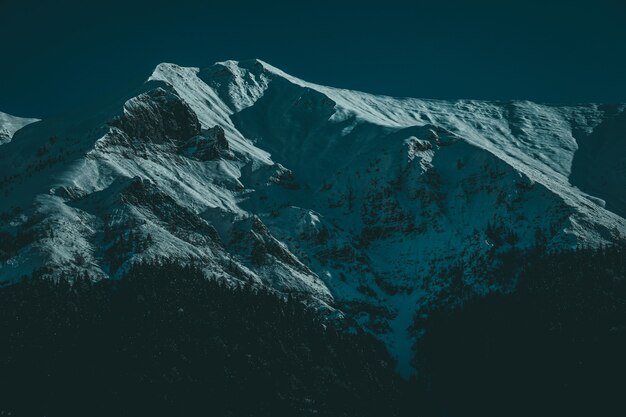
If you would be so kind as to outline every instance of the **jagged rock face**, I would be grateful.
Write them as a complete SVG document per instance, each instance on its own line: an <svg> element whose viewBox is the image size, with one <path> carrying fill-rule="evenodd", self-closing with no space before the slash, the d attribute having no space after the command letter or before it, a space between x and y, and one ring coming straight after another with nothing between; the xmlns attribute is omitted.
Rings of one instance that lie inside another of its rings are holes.
<svg viewBox="0 0 626 417"><path fill-rule="evenodd" d="M185 102L174 92L168 91L162 88L157 88L130 100L125 105L123 115L113 120L110 124L119 128L128 136L158 144L168 140L175 142L180 142L200 134L200 124L197 116Z"/></svg>
<svg viewBox="0 0 626 417"><path fill-rule="evenodd" d="M215 142L217 148L225 151L230 149L229 144L225 136L225 133L223 128L219 126L216 126L207 130L206 135L208 139Z"/></svg>
<svg viewBox="0 0 626 417"><path fill-rule="evenodd" d="M49 275L85 273L95 278L120 277L133 262L168 257L202 264L207 275L230 282L248 282L299 295L328 311L348 315L383 340L399 360L400 369L409 373L414 315L460 286L467 295L507 289L514 280L494 282L487 272L508 255L540 244L552 249L610 243L626 236L623 195L626 183L622 157L625 106L548 106L525 102L436 101L382 97L315 85L288 75L260 61L227 61L202 70L161 63L155 70L144 93L129 99L122 108L96 119L44 121L22 131L18 139L0 147L0 190L5 198L0 209L0 277L8 282L44 266Z"/></svg>
<svg viewBox="0 0 626 417"><path fill-rule="evenodd" d="M180 152L201 161L206 161L215 160L221 158L233 158L235 157L226 139L224 130L219 126L215 126L207 130L206 130L202 136L195 136L180 146Z"/></svg>

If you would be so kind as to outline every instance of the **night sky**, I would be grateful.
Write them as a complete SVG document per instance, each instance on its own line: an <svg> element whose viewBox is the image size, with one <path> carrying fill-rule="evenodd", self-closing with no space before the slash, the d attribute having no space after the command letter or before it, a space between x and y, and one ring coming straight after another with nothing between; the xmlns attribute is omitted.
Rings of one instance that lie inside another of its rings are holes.
<svg viewBox="0 0 626 417"><path fill-rule="evenodd" d="M141 84L160 61L203 67L220 60L260 58L291 74L312 82L381 94L427 98L528 99L543 102L626 102L626 0L566 1L458 1L432 0L428 2L363 1L359 2L322 1L310 2L246 1L194 2L182 0L125 2L117 1L97 2L9 0L0 0L0 111L22 116L49 117L105 99L120 97Z"/></svg>

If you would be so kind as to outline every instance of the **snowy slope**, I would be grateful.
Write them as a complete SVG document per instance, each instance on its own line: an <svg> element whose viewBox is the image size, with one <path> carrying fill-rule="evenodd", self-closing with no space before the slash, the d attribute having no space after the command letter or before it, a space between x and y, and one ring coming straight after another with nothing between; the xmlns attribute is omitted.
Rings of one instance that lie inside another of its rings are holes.
<svg viewBox="0 0 626 417"><path fill-rule="evenodd" d="M30 118L23 118L17 117L4 113L0 112L0 145L10 142L16 132L27 125L36 122L40 119Z"/></svg>
<svg viewBox="0 0 626 417"><path fill-rule="evenodd" d="M311 84L291 76L261 61L222 62L202 70L160 63L144 86L124 101L95 113L43 121L21 132L19 139L0 147L0 234L0 279L9 282L34 271L54 276L79 272L98 278L121 276L133 261L169 257L202 264L208 275L232 282L247 281L299 295L329 310L347 314L384 341L399 360L399 369L408 374L413 334L409 330L416 313L460 285L472 294L510 287L511 282L493 282L488 273L510 251L544 244L553 249L610 243L626 236L626 152L626 105L551 106L525 102L444 101L383 97Z"/></svg>

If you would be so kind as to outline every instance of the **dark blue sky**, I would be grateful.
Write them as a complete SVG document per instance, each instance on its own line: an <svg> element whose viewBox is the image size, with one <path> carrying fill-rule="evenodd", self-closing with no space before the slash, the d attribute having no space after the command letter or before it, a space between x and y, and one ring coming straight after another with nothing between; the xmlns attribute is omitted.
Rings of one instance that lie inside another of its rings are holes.
<svg viewBox="0 0 626 417"><path fill-rule="evenodd" d="M195 2L183 0L121 1L93 2L30 0L0 0L0 110L18 115L45 117L106 98L119 96L139 85L159 62L168 61L183 65L206 66L218 60L261 58L295 76L318 83L390 95L432 98L528 99L545 102L626 102L626 0L566 1L452 1L442 0L398 2L392 0L351 2L331 1L304 2L246 1Z"/></svg>

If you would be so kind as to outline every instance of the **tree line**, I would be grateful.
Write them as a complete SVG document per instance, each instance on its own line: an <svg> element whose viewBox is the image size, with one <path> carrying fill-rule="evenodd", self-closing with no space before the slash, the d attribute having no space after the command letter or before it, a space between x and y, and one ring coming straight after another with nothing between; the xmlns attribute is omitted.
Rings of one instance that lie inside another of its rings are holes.
<svg viewBox="0 0 626 417"><path fill-rule="evenodd" d="M54 281L37 275L0 290L0 415L139 415L296 416L488 416L623 415L623 377L626 373L626 255L624 245L555 253L536 250L518 256L518 283L513 291L471 299L463 303L438 306L419 322L421 332L415 347L416 378L405 382L394 372L395 364L382 344L355 326L347 330L344 323L329 319L294 298L249 285L232 285L206 278L198 267L171 262L134 265L123 279L93 282L86 276Z"/></svg>

